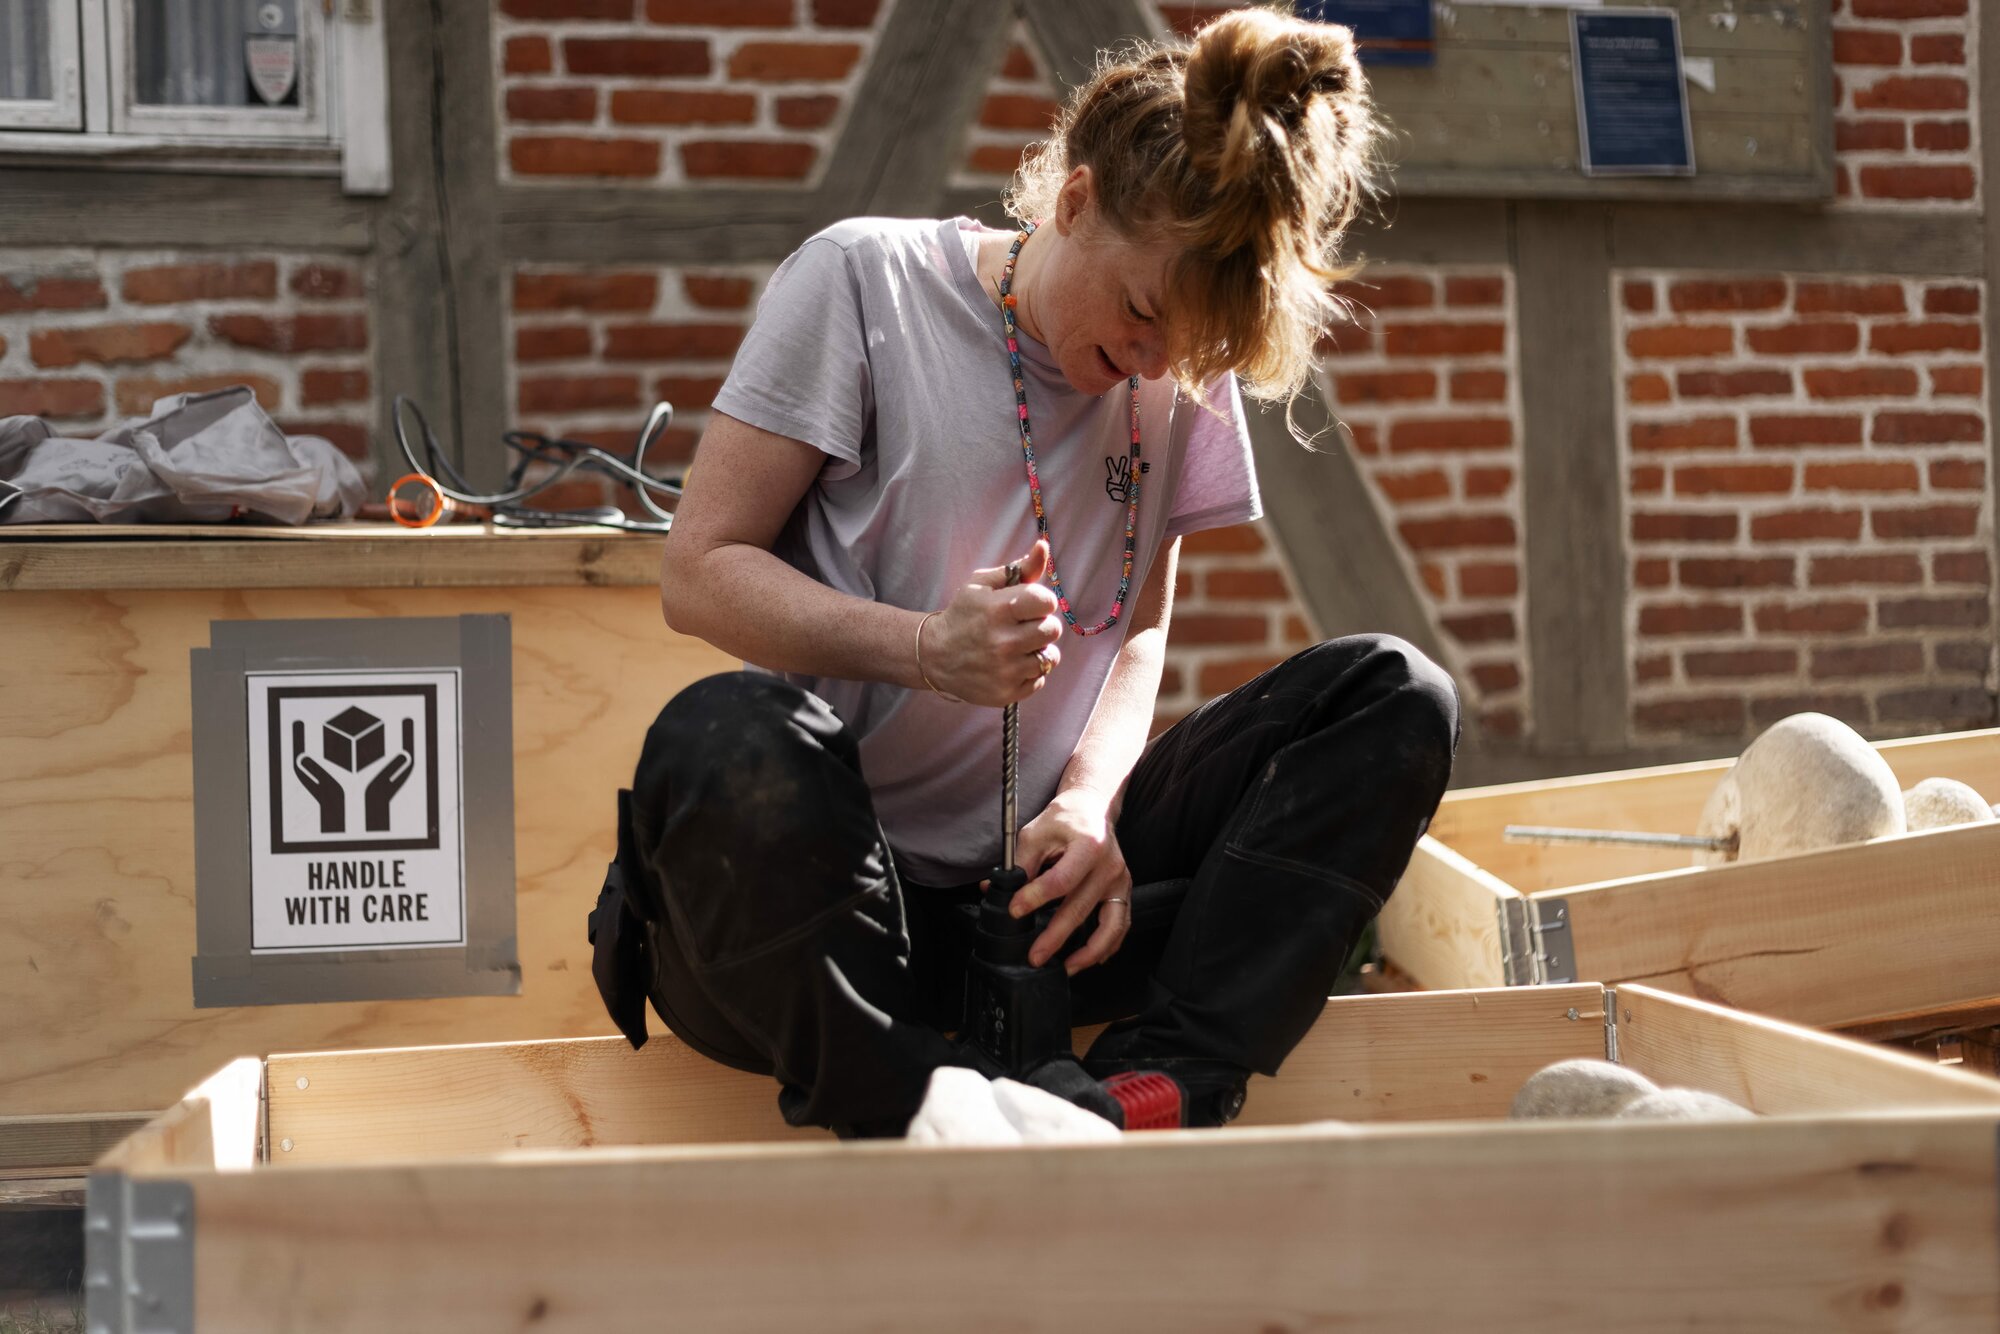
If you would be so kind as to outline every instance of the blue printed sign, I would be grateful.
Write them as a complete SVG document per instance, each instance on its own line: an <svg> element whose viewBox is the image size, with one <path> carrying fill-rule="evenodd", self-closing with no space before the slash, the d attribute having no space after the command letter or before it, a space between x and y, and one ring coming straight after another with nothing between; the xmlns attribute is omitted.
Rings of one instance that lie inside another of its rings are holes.
<svg viewBox="0 0 2000 1334"><path fill-rule="evenodd" d="M1589 175L1693 175L1695 170L1679 40L1678 16L1674 10L1579 10L1571 10L1573 51L1583 169Z"/></svg>
<svg viewBox="0 0 2000 1334"><path fill-rule="evenodd" d="M1435 43L1431 0L1296 0L1295 13L1303 19L1344 25L1353 30L1363 64L1383 65L1430 66L1435 61Z"/></svg>

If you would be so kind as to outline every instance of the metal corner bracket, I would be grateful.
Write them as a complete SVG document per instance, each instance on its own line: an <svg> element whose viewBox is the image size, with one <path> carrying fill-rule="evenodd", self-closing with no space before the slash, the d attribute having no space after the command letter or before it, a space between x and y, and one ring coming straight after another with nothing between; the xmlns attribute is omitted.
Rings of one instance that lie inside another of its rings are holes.
<svg viewBox="0 0 2000 1334"><path fill-rule="evenodd" d="M88 1178L85 1217L85 1301L87 1334L194 1334L194 1197L189 1183L171 1179L134 1179L116 1171L92 1173Z"/></svg>
<svg viewBox="0 0 2000 1334"><path fill-rule="evenodd" d="M1575 952L1565 898L1517 898L1503 900L1498 910L1504 980L1510 986L1574 982L1576 975Z"/></svg>

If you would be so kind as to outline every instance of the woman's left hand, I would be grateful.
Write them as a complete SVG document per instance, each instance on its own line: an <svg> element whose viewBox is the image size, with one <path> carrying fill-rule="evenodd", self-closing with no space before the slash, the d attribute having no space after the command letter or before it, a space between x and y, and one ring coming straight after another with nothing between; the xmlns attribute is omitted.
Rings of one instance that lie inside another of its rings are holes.
<svg viewBox="0 0 2000 1334"><path fill-rule="evenodd" d="M1098 905L1113 895L1125 900L1100 910L1097 926L1086 943L1068 957L1065 970L1071 975L1111 957L1121 945L1131 923L1131 876L1113 831L1107 796L1090 788L1075 788L1059 793L1046 809L1020 830L1017 843L1018 865L1040 869L1014 897L1011 910L1017 918L1027 916L1046 903L1062 899L1062 906L1030 949L1030 962L1038 967L1047 962Z"/></svg>

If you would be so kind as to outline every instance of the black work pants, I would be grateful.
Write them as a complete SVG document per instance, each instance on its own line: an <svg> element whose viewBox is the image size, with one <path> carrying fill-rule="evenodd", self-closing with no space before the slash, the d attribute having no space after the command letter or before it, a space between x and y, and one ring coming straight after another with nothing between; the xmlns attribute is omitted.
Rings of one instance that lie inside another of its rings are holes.
<svg viewBox="0 0 2000 1334"><path fill-rule="evenodd" d="M973 1062L952 1038L968 946L957 919L977 888L907 885L874 815L853 735L822 700L776 677L734 672L697 681L669 702L648 734L630 797L629 847L621 847L627 893L644 925L650 999L670 1029L699 1050L737 1068L775 1074L788 1121L892 1134L919 1104L932 1069ZM1273 1074L1316 1019L1358 937L1392 892L1445 789L1458 736L1458 700L1451 678L1411 646L1389 637L1357 636L1318 644L1199 709L1156 739L1133 770L1115 831L1135 882L1132 926L1117 956L1071 980L1076 1023L1113 1021L1085 1059L1094 1074L1146 1067L1220 1075Z"/></svg>

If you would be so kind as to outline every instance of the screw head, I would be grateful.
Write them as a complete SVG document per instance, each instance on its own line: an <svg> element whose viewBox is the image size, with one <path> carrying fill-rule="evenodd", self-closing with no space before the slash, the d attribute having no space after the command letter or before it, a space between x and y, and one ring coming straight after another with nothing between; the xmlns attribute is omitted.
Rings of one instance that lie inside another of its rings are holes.
<svg viewBox="0 0 2000 1334"><path fill-rule="evenodd" d="M299 1076L296 1081L296 1087L300 1090L306 1090L309 1086L309 1079L305 1076Z"/></svg>
<svg viewBox="0 0 2000 1334"><path fill-rule="evenodd" d="M288 1137L281 1140L280 1145L282 1151L288 1153L292 1151L294 1146L293 1140Z"/></svg>

